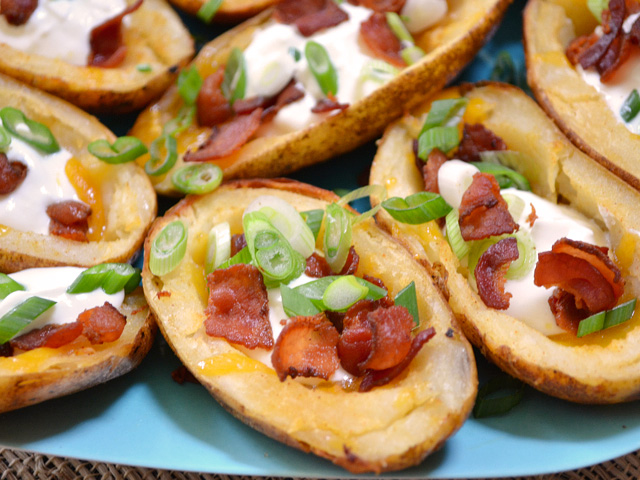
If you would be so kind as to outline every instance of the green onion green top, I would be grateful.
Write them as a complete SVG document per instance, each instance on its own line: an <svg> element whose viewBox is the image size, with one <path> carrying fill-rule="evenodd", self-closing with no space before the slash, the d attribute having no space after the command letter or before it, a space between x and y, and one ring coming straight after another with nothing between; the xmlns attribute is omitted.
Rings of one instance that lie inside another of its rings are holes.
<svg viewBox="0 0 640 480"><path fill-rule="evenodd" d="M338 76L335 68L331 61L327 51L322 45L314 41L308 41L305 46L305 55L310 69L322 91L327 96L330 94L337 95L338 89Z"/></svg>
<svg viewBox="0 0 640 480"><path fill-rule="evenodd" d="M46 153L54 153L60 150L59 145L49 128L45 125L39 122L26 118L22 111L12 107L5 107L0 110L0 115L4 128L14 136L24 141L30 145Z"/></svg>
<svg viewBox="0 0 640 480"><path fill-rule="evenodd" d="M208 24L212 21L214 17L222 3L222 0L209 0L201 6L196 15L199 19Z"/></svg>
<svg viewBox="0 0 640 480"><path fill-rule="evenodd" d="M103 139L95 140L88 145L88 151L93 155L106 163L113 164L127 163L135 160L149 151L139 138L131 136L124 136L119 138L111 145L107 140Z"/></svg>
<svg viewBox="0 0 640 480"><path fill-rule="evenodd" d="M129 293L135 289L140 283L140 270L126 263L107 263L94 266L83 271L67 289L66 292L70 294L88 293L100 288L107 294L111 295L124 289L125 293Z"/></svg>
<svg viewBox="0 0 640 480"><path fill-rule="evenodd" d="M234 47L227 61L224 73L224 78L221 87L224 96L232 105L237 100L245 98L247 79L247 71L245 58L241 49Z"/></svg>

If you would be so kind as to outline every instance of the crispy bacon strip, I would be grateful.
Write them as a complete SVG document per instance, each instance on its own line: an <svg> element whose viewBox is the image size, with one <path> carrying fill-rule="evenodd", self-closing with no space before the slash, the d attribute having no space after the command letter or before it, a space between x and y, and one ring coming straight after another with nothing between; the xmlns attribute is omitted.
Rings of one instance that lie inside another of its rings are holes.
<svg viewBox="0 0 640 480"><path fill-rule="evenodd" d="M46 210L47 214L51 219L49 227L50 234L77 241L87 242L88 220L91 213L91 208L87 205L81 202L70 200L49 205Z"/></svg>
<svg viewBox="0 0 640 480"><path fill-rule="evenodd" d="M30 331L11 340L10 342L13 348L26 351L41 347L58 348L72 342L81 335L83 331L83 327L81 323L77 321L75 322L60 325L54 324Z"/></svg>
<svg viewBox="0 0 640 480"><path fill-rule="evenodd" d="M424 184L424 190L430 192L439 193L438 180L438 172L440 168L447 160L447 156L438 149L433 149L428 156L426 163L422 163L421 159Z"/></svg>
<svg viewBox="0 0 640 480"><path fill-rule="evenodd" d="M372 324L373 336L373 342L371 352L367 359L358 366L363 370L367 369L382 370L398 365L409 352L411 345L411 330L414 325L413 318L405 306L393 306L388 308L381 307L368 314L366 319Z"/></svg>
<svg viewBox="0 0 640 480"><path fill-rule="evenodd" d="M16 161L9 161L5 153L0 152L0 194L8 194L14 191L22 182L26 176L27 172L27 166L20 162Z"/></svg>
<svg viewBox="0 0 640 480"><path fill-rule="evenodd" d="M563 290L556 288L551 296L548 300L549 305L558 326L567 331L576 335L579 327L579 322L583 319L589 316L589 311L585 309L580 309L576 306L575 297L571 294Z"/></svg>
<svg viewBox="0 0 640 480"><path fill-rule="evenodd" d="M260 126L261 122L262 109L258 108L248 115L239 115L220 125L214 127L210 137L207 140L196 152L189 151L184 156L184 162L203 162L217 159L231 154L241 147L253 136Z"/></svg>
<svg viewBox="0 0 640 480"><path fill-rule="evenodd" d="M311 256L307 257L306 264L305 274L310 277L319 278L327 276L334 274L333 273L325 258L314 252Z"/></svg>
<svg viewBox="0 0 640 480"><path fill-rule="evenodd" d="M517 239L510 237L501 240L487 249L480 258L474 272L476 278L479 296L488 307L501 310L505 310L509 307L510 299L512 295L504 291L505 277L506 272L510 264L519 258L519 252L517 246Z"/></svg>
<svg viewBox="0 0 640 480"><path fill-rule="evenodd" d="M349 250L347 258L345 264L341 270L339 274L342 275L353 275L357 270L359 263L359 256L356 252L354 247L352 245Z"/></svg>
<svg viewBox="0 0 640 480"><path fill-rule="evenodd" d="M103 305L86 310L79 315L77 320L83 327L82 334L89 340L91 344L99 344L116 341L121 336L126 324L126 317L121 313L114 306L106 301Z"/></svg>
<svg viewBox="0 0 640 480"><path fill-rule="evenodd" d="M342 111L348 108L350 104L344 103L339 103L335 97L330 93L329 96L325 98L321 98L311 110L314 113L327 113L334 110L338 110Z"/></svg>
<svg viewBox="0 0 640 480"><path fill-rule="evenodd" d="M202 126L212 126L220 124L226 121L233 116L233 111L228 101L223 94L220 88L224 78L224 69L220 68L215 72L209 75L205 78L196 100L198 123Z"/></svg>
<svg viewBox="0 0 640 480"><path fill-rule="evenodd" d="M128 48L123 44L121 27L123 18L138 9L142 4L144 0L137 0L135 3L127 7L124 11L112 18L93 28L90 34L90 45L91 49L88 62L88 66L94 66L104 68L114 68L119 66L124 60Z"/></svg>
<svg viewBox="0 0 640 480"><path fill-rule="evenodd" d="M34 12L38 5L38 0L0 0L0 14L4 15L8 23L15 26L22 25L26 23Z"/></svg>
<svg viewBox="0 0 640 480"><path fill-rule="evenodd" d="M303 98L305 94L303 90L298 85L293 79L278 95L274 105L269 105L263 112L262 121L267 122L273 119L280 109Z"/></svg>
<svg viewBox="0 0 640 480"><path fill-rule="evenodd" d="M363 6L377 12L396 12L396 13L400 12L404 5L407 0L348 0L351 4Z"/></svg>
<svg viewBox="0 0 640 480"><path fill-rule="evenodd" d="M349 308L343 320L343 327L337 347L341 365L348 372L356 376L360 376L363 372L360 366L371 354L373 346L373 328L371 324L367 319L368 314L380 307L375 302L368 300L361 300Z"/></svg>
<svg viewBox="0 0 640 480"><path fill-rule="evenodd" d="M401 68L408 66L402 58L400 54L402 47L401 43L389 26L384 13L375 12L366 21L362 22L360 29L360 34L363 40L375 56L392 64Z"/></svg>
<svg viewBox="0 0 640 480"><path fill-rule="evenodd" d="M349 19L348 14L337 5L335 1L331 0L286 0L279 3L276 8L273 15L276 21L287 24L295 24L301 35L308 37L323 29L335 26Z"/></svg>
<svg viewBox="0 0 640 480"><path fill-rule="evenodd" d="M464 125L462 139L455 155L456 158L467 162L477 162L481 161L480 152L486 151L507 150L507 146L503 140L481 124L465 124Z"/></svg>
<svg viewBox="0 0 640 480"><path fill-rule="evenodd" d="M208 306L205 310L205 328L207 335L224 338L232 343L239 344L251 349L260 348L270 348L274 345L272 329L269 319L268 298L266 288L259 270L254 265L238 264L225 269L217 269L207 276L207 283L209 290Z"/></svg>
<svg viewBox="0 0 640 480"><path fill-rule="evenodd" d="M482 239L497 235L512 233L519 229L508 210L508 205L501 195L499 185L492 175L484 173L476 173L470 186L463 195L459 211L459 223L462 236L465 241Z"/></svg>
<svg viewBox="0 0 640 480"><path fill-rule="evenodd" d="M273 366L280 380L284 381L288 375L294 378L298 376L323 378L327 381L339 365L337 346L339 335L336 329L323 313L308 317L291 317L278 337L271 357Z"/></svg>
<svg viewBox="0 0 640 480"><path fill-rule="evenodd" d="M368 370L359 387L359 392L366 392L375 387L385 385L389 383L404 371L426 343L436 334L433 326L420 332L413 338L409 352L399 364L393 367L383 370Z"/></svg>

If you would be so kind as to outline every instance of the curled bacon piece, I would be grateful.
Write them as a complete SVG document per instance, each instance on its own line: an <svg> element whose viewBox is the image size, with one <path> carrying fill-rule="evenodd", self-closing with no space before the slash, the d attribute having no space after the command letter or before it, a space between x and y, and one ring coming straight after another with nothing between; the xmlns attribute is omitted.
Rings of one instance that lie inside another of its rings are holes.
<svg viewBox="0 0 640 480"><path fill-rule="evenodd" d="M77 338L82 334L83 328L82 324L78 321L60 325L54 324L45 326L41 328L32 330L9 341L13 347L22 350L30 350L41 347L58 348L71 342Z"/></svg>
<svg viewBox="0 0 640 480"><path fill-rule="evenodd" d="M579 324L581 320L589 316L588 310L584 309L580 309L576 306L575 297L571 294L563 290L556 288L551 296L548 300L549 305L558 326L563 329L576 335L578 331Z"/></svg>
<svg viewBox="0 0 640 480"><path fill-rule="evenodd" d="M348 372L356 376L360 376L363 372L360 365L367 360L371 353L373 342L373 328L371 324L367 319L368 314L380 307L375 302L368 300L361 300L349 308L343 320L343 327L337 347L341 365Z"/></svg>
<svg viewBox="0 0 640 480"><path fill-rule="evenodd" d="M477 264L474 272L480 297L487 306L496 309L503 310L508 308L512 294L504 291L505 275L508 268L511 263L519 258L519 252L517 246L517 239L510 237L501 240L495 244L490 246L481 256Z"/></svg>
<svg viewBox="0 0 640 480"><path fill-rule="evenodd" d="M262 109L258 108L248 115L239 115L220 125L213 128L211 135L196 152L190 151L184 155L184 162L203 162L220 158L229 155L245 144L255 133L260 126L261 122Z"/></svg>
<svg viewBox="0 0 640 480"><path fill-rule="evenodd" d="M88 66L94 66L104 68L114 68L119 66L124 60L128 48L123 44L121 27L123 18L138 9L142 4L144 0L137 0L135 3L127 7L124 11L99 25L93 28L90 34L90 45L91 49L88 62Z"/></svg>
<svg viewBox="0 0 640 480"><path fill-rule="evenodd" d="M20 162L16 161L9 161L7 157L4 153L0 152L0 194L7 194L13 192L22 182L26 176L27 172L27 166Z"/></svg>
<svg viewBox="0 0 640 480"><path fill-rule="evenodd" d="M217 71L205 78L196 100L198 123L202 126L212 126L220 124L226 121L233 116L233 111L228 101L221 91L221 87L224 77L224 69L220 67Z"/></svg>
<svg viewBox="0 0 640 480"><path fill-rule="evenodd" d="M273 15L276 21L287 24L295 24L301 35L308 37L323 29L335 26L349 19L348 14L338 6L336 2L332 0L284 0L277 5Z"/></svg>
<svg viewBox="0 0 640 480"><path fill-rule="evenodd" d="M339 365L337 346L339 335L335 328L323 313L308 317L291 317L278 337L271 357L272 363L280 380L284 381L288 375L294 378L298 376L323 378L327 381Z"/></svg>
<svg viewBox="0 0 640 480"><path fill-rule="evenodd" d="M233 234L231 241L231 251L230 255L233 256L243 249L247 244L246 239L244 234Z"/></svg>
<svg viewBox="0 0 640 480"><path fill-rule="evenodd" d="M508 205L501 195L499 185L492 175L484 173L476 173L470 186L463 195L459 210L459 223L462 236L465 241L482 239L497 235L512 233L519 229L508 210Z"/></svg>
<svg viewBox="0 0 640 480"><path fill-rule="evenodd" d="M34 12L38 5L38 0L0 0L0 14L4 15L8 23L15 26L22 25L26 23Z"/></svg>
<svg viewBox="0 0 640 480"><path fill-rule="evenodd" d="M52 204L47 207L46 212L50 219L49 232L54 235L77 241L87 242L88 219L91 214L91 208L87 205L81 202L70 200Z"/></svg>
<svg viewBox="0 0 640 480"><path fill-rule="evenodd" d="M327 276L334 274L333 273L325 258L314 252L313 254L306 259L306 265L305 274L310 277L319 278Z"/></svg>
<svg viewBox="0 0 640 480"><path fill-rule="evenodd" d="M438 180L438 172L440 168L447 160L447 156L437 148L431 151L425 164L421 160L424 184L424 190L430 192L439 193Z"/></svg>
<svg viewBox="0 0 640 480"><path fill-rule="evenodd" d="M383 370L368 370L359 387L359 392L366 392L375 387L384 385L390 382L404 371L426 343L435 335L435 329L431 327L418 333L412 340L409 352L400 363L393 367Z"/></svg>
<svg viewBox="0 0 640 480"><path fill-rule="evenodd" d="M375 56L392 64L399 67L406 67L406 63L403 59L401 55L402 46L400 41L388 25L385 14L377 12L371 15L366 21L362 22L360 29L360 34L365 43Z"/></svg>
<svg viewBox="0 0 640 480"><path fill-rule="evenodd" d="M586 310L588 314L592 314L613 308L624 291L624 281L620 271L603 250L599 247L584 242L562 238L554 244L551 251L540 253L534 274L534 285L547 287L556 287L573 295L576 309Z"/></svg>
<svg viewBox="0 0 640 480"><path fill-rule="evenodd" d="M314 113L327 113L334 110L344 110L349 107L349 104L339 103L335 97L330 93L328 97L320 99L316 104L311 110Z"/></svg>
<svg viewBox="0 0 640 480"><path fill-rule="evenodd" d="M486 128L481 124L465 124L464 125L462 139L455 155L456 158L467 162L477 162L481 161L480 152L502 150L508 150L504 141L490 130Z"/></svg>
<svg viewBox="0 0 640 480"><path fill-rule="evenodd" d="M349 3L366 7L376 12L395 12L397 13L401 11L406 1L407 0L349 0Z"/></svg>
<svg viewBox="0 0 640 480"><path fill-rule="evenodd" d="M77 322L83 326L82 333L92 344L99 344L116 341L122 334L126 325L126 317L121 313L114 306L107 302L100 306L83 311L78 317Z"/></svg>
<svg viewBox="0 0 640 480"><path fill-rule="evenodd" d="M353 275L357 270L359 263L359 256L356 252L354 247L352 245L349 250L347 258L345 264L341 270L339 275Z"/></svg>
<svg viewBox="0 0 640 480"><path fill-rule="evenodd" d="M260 273L256 266L244 264L237 264L225 269L215 270L207 276L207 283L209 290L208 306L205 310L205 328L207 335L224 338L230 342L242 345L251 349L258 348L270 348L274 345L272 329L269 319L268 300L267 291Z"/></svg>
<svg viewBox="0 0 640 480"><path fill-rule="evenodd" d="M268 106L263 112L262 121L267 122L271 120L282 108L303 98L305 94L303 90L298 86L294 79L278 94L275 103Z"/></svg>

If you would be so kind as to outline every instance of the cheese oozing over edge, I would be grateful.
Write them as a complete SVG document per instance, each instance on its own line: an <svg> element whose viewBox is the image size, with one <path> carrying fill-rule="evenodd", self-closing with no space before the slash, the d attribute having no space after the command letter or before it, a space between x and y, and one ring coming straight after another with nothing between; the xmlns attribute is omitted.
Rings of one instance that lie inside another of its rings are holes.
<svg viewBox="0 0 640 480"><path fill-rule="evenodd" d="M111 295L107 294L100 288L88 293L76 294L67 294L66 290L85 269L77 267L52 267L28 269L8 275L14 280L25 287L24 291L13 292L0 302L0 317L30 297L36 296L57 302L17 334L18 336L49 324L62 324L74 322L80 313L88 309L100 306L107 302L119 310L124 300L124 290Z"/></svg>
<svg viewBox="0 0 640 480"><path fill-rule="evenodd" d="M126 7L126 2L122 0L39 0L38 6L29 19L25 24L16 26L9 24L4 16L0 15L0 41L18 50L28 53L61 60L74 65L86 66L90 51L89 38L91 30L98 25L122 12Z"/></svg>

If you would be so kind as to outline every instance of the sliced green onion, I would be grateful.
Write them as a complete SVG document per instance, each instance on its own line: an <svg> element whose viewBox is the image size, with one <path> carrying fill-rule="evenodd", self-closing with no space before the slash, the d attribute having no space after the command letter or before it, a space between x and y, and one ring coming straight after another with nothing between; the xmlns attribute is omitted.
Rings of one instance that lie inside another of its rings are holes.
<svg viewBox="0 0 640 480"><path fill-rule="evenodd" d="M182 70L179 75L177 81L177 85L178 91L183 100L186 105L194 105L197 99L201 86L202 88L203 80L194 64L189 68Z"/></svg>
<svg viewBox="0 0 640 480"><path fill-rule="evenodd" d="M110 295L125 289L127 294L132 290L126 291L126 287L133 289L140 283L140 270L126 263L106 263L97 265L83 271L67 289L66 293L73 294L88 293L100 288L106 293Z"/></svg>
<svg viewBox="0 0 640 480"><path fill-rule="evenodd" d="M618 325L632 318L635 310L636 303L636 299L632 300L619 305L610 310L597 313L584 319L579 323L577 337L581 337L598 331Z"/></svg>
<svg viewBox="0 0 640 480"><path fill-rule="evenodd" d="M198 164L185 166L175 171L172 176L172 182L178 191L187 194L203 194L208 193L216 189L221 183L223 176L222 170L219 166L209 163L200 163Z"/></svg>
<svg viewBox="0 0 640 480"><path fill-rule="evenodd" d="M433 102L427 116L420 133L421 134L432 128L440 126L454 126L452 125L448 125L451 120L454 120L456 125L458 123L457 118L463 114L469 101L467 97L459 97L459 98L439 100Z"/></svg>
<svg viewBox="0 0 640 480"><path fill-rule="evenodd" d="M336 279L347 277L345 276L326 276L299 286L294 288L294 291L310 300L321 312L330 309L324 304L323 299L325 291ZM368 300L377 300L387 295L387 291L383 288L377 286L361 278L351 275L359 284L367 288L368 292L363 299Z"/></svg>
<svg viewBox="0 0 640 480"><path fill-rule="evenodd" d="M163 134L166 135L176 136L189 127L193 122L196 112L196 105L184 105L180 110L177 116L165 124L163 128Z"/></svg>
<svg viewBox="0 0 640 480"><path fill-rule="evenodd" d="M448 241L456 257L460 259L469 253L469 245L462 237L459 225L459 213L457 209L452 209L446 216L446 232Z"/></svg>
<svg viewBox="0 0 640 480"><path fill-rule="evenodd" d="M352 226L376 214L381 207L381 202L385 201L387 197L387 191L385 187L380 185L369 185L367 186L358 188L342 196L337 203L339 206L343 206L349 203L362 198L373 196L378 198L379 202L376 206L357 216L352 219Z"/></svg>
<svg viewBox="0 0 640 480"><path fill-rule="evenodd" d="M146 63L142 64L140 64L136 65L136 70L137 70L142 73L148 73L152 71L152 68L150 64Z"/></svg>
<svg viewBox="0 0 640 480"><path fill-rule="evenodd" d="M108 140L102 139L96 140L88 144L88 151L100 160L110 164L118 164L131 162L148 152L147 148L140 139L132 136L124 136L117 138L113 144L109 144Z"/></svg>
<svg viewBox="0 0 640 480"><path fill-rule="evenodd" d="M177 160L177 140L172 136L167 134L163 134L152 142L150 148L149 147L150 158L145 165L145 172L151 176L158 176L167 173L175 164ZM160 158L162 146L164 149L164 157Z"/></svg>
<svg viewBox="0 0 640 480"><path fill-rule="evenodd" d="M245 246L237 253L229 259L221 264L216 268L223 269L236 264L253 264L253 262L249 248Z"/></svg>
<svg viewBox="0 0 640 480"><path fill-rule="evenodd" d="M208 237L206 262L205 263L205 274L211 273L211 272L222 264L230 259L231 247L231 239L230 226L228 222L223 222L211 228Z"/></svg>
<svg viewBox="0 0 640 480"><path fill-rule="evenodd" d="M608 8L609 0L587 0L587 5L589 9L596 19L600 22L602 22L602 12Z"/></svg>
<svg viewBox="0 0 640 480"><path fill-rule="evenodd" d="M406 27L398 14L394 12L386 12L386 17L387 23L390 28L394 34L400 41L410 45L414 45L414 40L412 36Z"/></svg>
<svg viewBox="0 0 640 480"><path fill-rule="evenodd" d="M321 311L311 300L300 293L296 290L284 285L280 285L283 309L286 315L290 317L299 316L313 316Z"/></svg>
<svg viewBox="0 0 640 480"><path fill-rule="evenodd" d="M459 145L459 132L457 127L446 127L440 126L431 128L420 134L418 140L418 157L426 161L429 155L434 148L436 148L446 154Z"/></svg>
<svg viewBox="0 0 640 480"><path fill-rule="evenodd" d="M507 204L509 212L516 223L519 223L519 220L523 212L525 207L525 203L523 199L516 195L506 193L501 195Z"/></svg>
<svg viewBox="0 0 640 480"><path fill-rule="evenodd" d="M414 46L407 47L401 50L400 54L403 59L407 65L412 65L422 59L426 55L424 51L420 47L413 45Z"/></svg>
<svg viewBox="0 0 640 480"><path fill-rule="evenodd" d="M473 412L474 418L481 418L499 415L507 412L517 405L522 400L524 393L524 384L518 380L506 374L502 374L491 379L482 386L479 390Z"/></svg>
<svg viewBox="0 0 640 480"><path fill-rule="evenodd" d="M331 61L326 49L321 45L314 41L308 41L305 46L305 55L310 69L322 91L327 96L330 94L337 95L338 89L338 79L337 72Z"/></svg>
<svg viewBox="0 0 640 480"><path fill-rule="evenodd" d="M634 89L629 95L624 102L621 108L620 113L621 117L627 122L631 121L637 116L640 111L640 96L637 89Z"/></svg>
<svg viewBox="0 0 640 480"><path fill-rule="evenodd" d="M492 151L490 152L481 152L480 155L482 162L471 162L471 164L477 167L481 172L490 174L494 176L500 185L501 188L507 188L513 186L520 190L531 191L530 182L522 175L508 167L500 164L494 163L494 158L500 158L499 151ZM501 178L508 180L506 181L501 180ZM490 161L485 159L492 159Z"/></svg>
<svg viewBox="0 0 640 480"><path fill-rule="evenodd" d="M290 46L288 50L288 53L293 57L296 62L300 60L302 55L300 51L296 48L292 46Z"/></svg>
<svg viewBox="0 0 640 480"><path fill-rule="evenodd" d="M203 4L197 12L196 15L199 19L208 24L212 21L219 8L222 3L222 0L209 0Z"/></svg>
<svg viewBox="0 0 640 480"><path fill-rule="evenodd" d="M340 272L346 262L351 244L352 236L352 227L350 215L346 210L337 204L333 203L326 207L325 226L323 248L326 260L333 272Z"/></svg>
<svg viewBox="0 0 640 480"><path fill-rule="evenodd" d="M187 231L184 225L181 221L177 220L166 225L160 232L152 242L149 259L149 266L151 273L157 276L161 276L171 272L181 261L186 253L187 241Z"/></svg>
<svg viewBox="0 0 640 480"><path fill-rule="evenodd" d="M323 218L325 213L323 209L315 209L301 212L299 213L305 222L309 227L316 241L321 227Z"/></svg>
<svg viewBox="0 0 640 480"><path fill-rule="evenodd" d="M361 70L359 78L362 81L370 80L382 84L392 79L400 73L400 69L382 60L371 60L364 64Z"/></svg>
<svg viewBox="0 0 640 480"><path fill-rule="evenodd" d="M6 152L11 142L11 137L8 131L0 124L0 152Z"/></svg>
<svg viewBox="0 0 640 480"><path fill-rule="evenodd" d="M323 294L323 303L329 310L336 311L345 311L356 302L365 298L368 292L368 288L362 285L351 275L341 276L336 279L328 286Z"/></svg>
<svg viewBox="0 0 640 480"><path fill-rule="evenodd" d="M509 280L513 280L522 278L530 272L534 267L537 261L537 251L533 240L529 232L519 231L512 235L516 238L519 257L515 261L511 262L505 276Z"/></svg>
<svg viewBox="0 0 640 480"><path fill-rule="evenodd" d="M245 58L241 49L234 47L231 52L226 64L223 82L221 86L223 94L232 105L237 100L245 98L247 79Z"/></svg>
<svg viewBox="0 0 640 480"><path fill-rule="evenodd" d="M0 318L0 344L6 343L17 335L17 334L57 302L50 300L35 296L29 298L12 309Z"/></svg>
<svg viewBox="0 0 640 480"><path fill-rule="evenodd" d="M0 273L0 300L6 298L10 294L16 291L24 291L25 287L4 273Z"/></svg>
<svg viewBox="0 0 640 480"><path fill-rule="evenodd" d="M22 111L12 107L5 107L0 110L0 118L5 129L18 138L46 153L54 153L60 150L59 145L48 127L42 123L26 118Z"/></svg>
<svg viewBox="0 0 640 480"><path fill-rule="evenodd" d="M419 326L420 322L415 285L415 281L412 281L397 294L394 299L394 304L400 306L404 306L409 312L412 316L416 327Z"/></svg>
<svg viewBox="0 0 640 480"><path fill-rule="evenodd" d="M393 197L381 203L382 207L396 220L402 223L409 224L422 224L442 217L448 214L452 208L439 194L423 191L409 196L404 199L399 197Z"/></svg>

